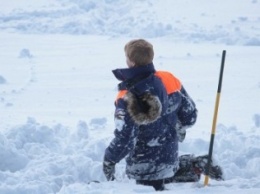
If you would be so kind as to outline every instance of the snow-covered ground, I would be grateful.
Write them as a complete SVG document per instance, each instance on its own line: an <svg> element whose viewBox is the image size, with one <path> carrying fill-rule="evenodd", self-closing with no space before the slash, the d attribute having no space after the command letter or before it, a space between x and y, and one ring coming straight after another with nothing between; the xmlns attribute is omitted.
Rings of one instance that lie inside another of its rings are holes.
<svg viewBox="0 0 260 194"><path fill-rule="evenodd" d="M126 67L123 49L125 43L134 38L144 38L153 43L155 51L154 64L158 70L169 70L182 80L183 84L198 106L199 116L196 125L190 129L184 142L180 146L180 153L206 154L208 150L219 74L222 49L227 51L214 148L214 158L224 169L226 180L222 182L210 181L209 187L203 187L204 176L197 184L168 184L166 193L218 193L255 194L260 192L260 70L259 62L260 44L260 4L258 0L245 1L225 0L212 1L202 0L193 1L169 0L158 1L148 0L97 0L13 0L5 1L1 0L0 15L0 194L40 194L55 193L59 194L84 193L106 194L111 193L156 193L152 188L135 184L135 182L126 178L124 171L125 162L121 160L116 169L117 181L107 183L102 173L102 162L104 150L113 136L114 125L113 114L118 81L112 76L111 69ZM90 182L96 179L102 183Z"/></svg>

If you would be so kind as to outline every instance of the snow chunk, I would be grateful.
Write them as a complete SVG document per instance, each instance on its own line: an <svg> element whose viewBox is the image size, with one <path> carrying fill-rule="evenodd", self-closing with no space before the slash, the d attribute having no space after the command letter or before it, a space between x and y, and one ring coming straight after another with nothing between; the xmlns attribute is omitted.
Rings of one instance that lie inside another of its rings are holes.
<svg viewBox="0 0 260 194"><path fill-rule="evenodd" d="M15 148L13 144L11 144L0 132L0 156L1 160L0 165L0 170L3 171L8 171L13 172L18 171L24 168L25 168L29 161L28 157L21 152L17 149Z"/></svg>
<svg viewBox="0 0 260 194"><path fill-rule="evenodd" d="M19 58L33 58L33 55L31 54L29 49L24 48L24 49L21 50L19 56Z"/></svg>
<svg viewBox="0 0 260 194"><path fill-rule="evenodd" d="M159 137L155 138L154 138L146 144L149 146L152 147L158 146L160 146L163 145L159 143Z"/></svg>
<svg viewBox="0 0 260 194"><path fill-rule="evenodd" d="M99 129L104 128L107 122L107 119L103 117L104 118L95 118L91 119L90 123L91 127L95 129Z"/></svg>
<svg viewBox="0 0 260 194"><path fill-rule="evenodd" d="M124 125L125 125L125 121L124 120L119 118L115 118L115 126L118 131L121 131L122 130Z"/></svg>
<svg viewBox="0 0 260 194"><path fill-rule="evenodd" d="M6 83L6 79L2 76L0 74L0 84L5 84Z"/></svg>
<svg viewBox="0 0 260 194"><path fill-rule="evenodd" d="M260 114L255 114L253 117L254 122L256 127L260 127Z"/></svg>
<svg viewBox="0 0 260 194"><path fill-rule="evenodd" d="M84 121L79 121L77 127L77 136L82 139L87 139L89 136L88 126L86 122Z"/></svg>

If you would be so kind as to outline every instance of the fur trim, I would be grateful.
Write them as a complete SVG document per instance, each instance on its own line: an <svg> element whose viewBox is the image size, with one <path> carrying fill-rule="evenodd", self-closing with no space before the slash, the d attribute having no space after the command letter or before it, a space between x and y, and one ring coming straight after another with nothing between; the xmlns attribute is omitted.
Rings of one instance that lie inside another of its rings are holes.
<svg viewBox="0 0 260 194"><path fill-rule="evenodd" d="M156 121L160 116L162 111L162 105L158 97L153 95L149 93L145 93L145 94L138 98L132 93L128 91L124 99L126 100L127 104L127 110L130 115L130 116L136 124L141 125L149 124Z"/></svg>

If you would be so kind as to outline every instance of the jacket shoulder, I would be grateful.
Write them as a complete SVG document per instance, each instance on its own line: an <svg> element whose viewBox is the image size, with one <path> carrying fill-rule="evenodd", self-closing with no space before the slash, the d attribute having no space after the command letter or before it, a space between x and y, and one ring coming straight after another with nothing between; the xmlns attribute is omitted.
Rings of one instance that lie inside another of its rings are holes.
<svg viewBox="0 0 260 194"><path fill-rule="evenodd" d="M156 76L161 79L161 80L165 87L168 94L170 94L181 90L182 85L179 79L169 72L165 71L156 71L155 73L155 77Z"/></svg>

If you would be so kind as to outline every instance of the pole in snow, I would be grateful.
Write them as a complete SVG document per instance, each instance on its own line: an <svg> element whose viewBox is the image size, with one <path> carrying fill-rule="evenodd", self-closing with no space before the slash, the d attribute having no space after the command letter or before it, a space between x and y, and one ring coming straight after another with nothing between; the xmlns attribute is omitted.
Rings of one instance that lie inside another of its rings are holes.
<svg viewBox="0 0 260 194"><path fill-rule="evenodd" d="M214 141L216 129L216 124L217 120L218 110L220 98L222 83L223 74L225 61L226 52L224 49L222 53L221 67L220 69L219 80L217 92L215 106L214 114L212 126L211 136L210 143L209 147L208 160L206 168L204 184L204 186L207 186L209 181L209 177L210 163L212 157Z"/></svg>

